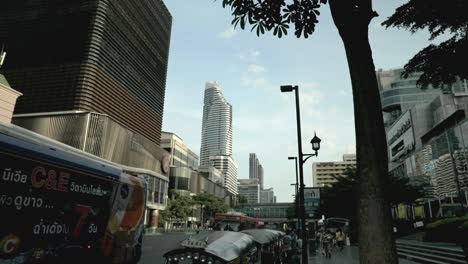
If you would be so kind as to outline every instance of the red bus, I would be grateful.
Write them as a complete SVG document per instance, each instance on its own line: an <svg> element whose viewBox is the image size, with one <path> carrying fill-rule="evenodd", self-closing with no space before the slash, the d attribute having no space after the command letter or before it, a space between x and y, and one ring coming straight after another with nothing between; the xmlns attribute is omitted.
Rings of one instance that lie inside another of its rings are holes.
<svg viewBox="0 0 468 264"><path fill-rule="evenodd" d="M215 213L215 230L230 231L240 231L248 229L254 229L258 228L258 219L250 217L245 214L241 213Z"/></svg>

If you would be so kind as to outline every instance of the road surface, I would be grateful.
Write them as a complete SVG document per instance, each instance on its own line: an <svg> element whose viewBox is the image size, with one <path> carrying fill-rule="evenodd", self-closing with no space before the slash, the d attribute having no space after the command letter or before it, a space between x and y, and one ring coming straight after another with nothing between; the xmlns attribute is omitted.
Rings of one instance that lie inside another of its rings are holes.
<svg viewBox="0 0 468 264"><path fill-rule="evenodd" d="M148 235L144 237L143 242L143 249L142 258L139 264L164 264L163 254L170 250L174 249L179 245L182 240L189 238L190 235L182 233L166 233L158 235Z"/></svg>

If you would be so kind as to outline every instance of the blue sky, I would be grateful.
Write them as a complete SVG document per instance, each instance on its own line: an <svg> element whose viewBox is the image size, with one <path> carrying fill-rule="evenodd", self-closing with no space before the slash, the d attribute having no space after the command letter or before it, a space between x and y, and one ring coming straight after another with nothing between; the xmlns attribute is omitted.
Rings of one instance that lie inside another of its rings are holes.
<svg viewBox="0 0 468 264"><path fill-rule="evenodd" d="M341 160L342 154L355 152L355 141L351 86L343 45L331 17L328 6L323 6L316 33L307 39L298 39L290 32L280 40L269 34L259 37L249 30L232 29L230 10L221 8L221 1L205 0L190 1L166 0L166 4L173 16L173 23L167 82L163 130L177 133L191 149L198 154L200 149L204 82L215 80L220 82L225 97L233 106L234 141L233 146L234 158L239 166L238 178L248 178L248 154L255 151L264 167L266 188L273 187L280 202L292 201L294 187L289 184L295 182L294 164L286 158L297 154L295 118L293 94L283 94L278 90L281 84L300 84L303 143L304 153L311 152L310 140L315 130L323 142L318 158L313 158L305 164L305 182L308 187L312 184L312 161ZM372 21L369 32L376 68L388 69L401 67L419 50L428 44L428 33L412 34L403 30L381 28L380 23L405 1L395 0L391 1L374 1L374 8L381 15Z"/></svg>

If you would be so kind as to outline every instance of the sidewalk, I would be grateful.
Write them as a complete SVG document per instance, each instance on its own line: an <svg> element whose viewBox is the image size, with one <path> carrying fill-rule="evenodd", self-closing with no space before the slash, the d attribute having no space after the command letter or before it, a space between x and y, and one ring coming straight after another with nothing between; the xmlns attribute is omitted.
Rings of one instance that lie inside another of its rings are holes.
<svg viewBox="0 0 468 264"><path fill-rule="evenodd" d="M345 246L343 250L344 251L340 251L335 249L332 253L332 257L328 260L324 255L317 253L317 256L309 256L308 264L359 264L359 255L358 248L354 246ZM415 264L417 263L404 259L399 258L399 264Z"/></svg>

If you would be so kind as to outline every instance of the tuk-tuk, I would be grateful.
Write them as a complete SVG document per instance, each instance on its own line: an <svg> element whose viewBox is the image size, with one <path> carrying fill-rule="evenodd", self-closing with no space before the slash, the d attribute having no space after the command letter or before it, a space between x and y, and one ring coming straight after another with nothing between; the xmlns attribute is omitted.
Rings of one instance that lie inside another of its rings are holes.
<svg viewBox="0 0 468 264"><path fill-rule="evenodd" d="M255 259L257 255L257 249L255 245L253 237L245 233L226 231L216 231L206 234L199 234L182 241L179 248L172 250L164 254L163 256L166 260L165 264L196 264L200 263L213 264L225 264L229 263L238 264L244 264L257 263Z"/></svg>
<svg viewBox="0 0 468 264"><path fill-rule="evenodd" d="M242 231L240 232L251 235L257 247L258 252L254 258L252 263L270 264L275 263L280 263L284 252L283 241L284 233L280 231L268 229L251 229Z"/></svg>

